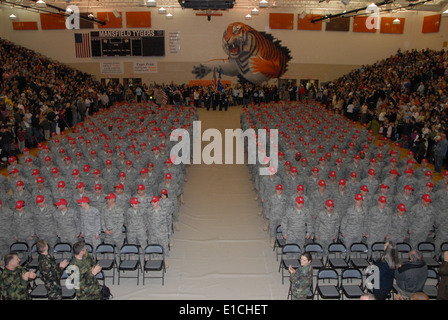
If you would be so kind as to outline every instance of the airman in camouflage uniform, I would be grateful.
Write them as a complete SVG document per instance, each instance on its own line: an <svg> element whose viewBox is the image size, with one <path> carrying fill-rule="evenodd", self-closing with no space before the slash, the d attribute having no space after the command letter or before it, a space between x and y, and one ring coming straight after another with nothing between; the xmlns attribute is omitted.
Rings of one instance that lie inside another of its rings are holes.
<svg viewBox="0 0 448 320"><path fill-rule="evenodd" d="M0 200L0 256L3 258L9 251L10 245L12 241L13 237L12 227L13 211L3 204L2 200Z"/></svg>
<svg viewBox="0 0 448 320"><path fill-rule="evenodd" d="M280 222L283 236L287 243L291 243L298 244L302 249L304 248L305 240L310 238L314 231L313 227L313 223L310 211L308 208L304 207L304 197L296 197L296 204L292 207L287 207L285 206L282 210L287 212L281 218Z"/></svg>
<svg viewBox="0 0 448 320"><path fill-rule="evenodd" d="M51 205L47 204L46 199L43 195L38 195L36 198L36 206L33 205L32 212L34 219L36 237L41 240L45 240L52 248L54 246L57 240L55 230L56 228L54 218L56 211L55 207Z"/></svg>
<svg viewBox="0 0 448 320"><path fill-rule="evenodd" d="M147 244L147 223L146 214L144 210L139 207L139 201L135 198L131 198L130 203L130 208L126 212L126 226L127 240L129 244L139 244L143 249Z"/></svg>
<svg viewBox="0 0 448 320"><path fill-rule="evenodd" d="M0 292L2 299L7 300L31 300L30 289L29 280L33 280L37 275L32 271L28 271L20 266L20 260L17 254L13 253L11 254L7 254L4 259L5 267L0 277Z"/></svg>
<svg viewBox="0 0 448 320"><path fill-rule="evenodd" d="M321 210L317 215L314 232L315 236L315 241L321 245L325 252L327 252L329 244L335 242L338 238L339 234L340 220L341 220L338 209L335 209L335 203L332 199L328 199L325 203L325 210Z"/></svg>
<svg viewBox="0 0 448 320"><path fill-rule="evenodd" d="M365 219L366 213L368 208L365 208L363 204L363 195L359 193L355 195L355 204L349 207L346 213L342 216L340 231L343 239L341 239L348 249L354 242L361 242L365 231Z"/></svg>
<svg viewBox="0 0 448 320"><path fill-rule="evenodd" d="M102 291L99 283L96 277L97 274L101 271L101 267L97 264L96 264L88 252L87 254L85 243L82 241L78 241L73 245L73 249L74 255L70 263L70 266L74 266L78 268L79 276L79 288L75 287L76 295L77 300L102 300Z"/></svg>
<svg viewBox="0 0 448 320"><path fill-rule="evenodd" d="M110 193L109 195L105 197L108 202L102 206L100 210L102 226L103 234L103 242L111 244L115 244L117 248L120 248L123 243L124 239L124 235L122 231L123 226L124 222L124 213L123 209L116 205L116 197L114 193Z"/></svg>
<svg viewBox="0 0 448 320"><path fill-rule="evenodd" d="M406 211L406 207L405 204L399 203L396 208L394 213L391 217L391 221L390 225L388 229L388 233L389 241L392 241L396 243L409 242L409 234L410 220L409 215Z"/></svg>
<svg viewBox="0 0 448 320"><path fill-rule="evenodd" d="M306 299L311 289L311 285L313 276L313 269L311 265L312 259L310 253L303 253L300 259L300 266L295 270L290 266L289 270L290 274L291 292L293 300Z"/></svg>
<svg viewBox="0 0 448 320"><path fill-rule="evenodd" d="M167 221L168 212L165 208L160 206L160 197L154 196L151 200L151 207L146 210L146 217L147 221L148 235L149 243L153 243L162 245L166 257L169 256L169 232L170 226L168 226ZM167 263L167 259L165 262Z"/></svg>
<svg viewBox="0 0 448 320"><path fill-rule="evenodd" d="M13 217L13 238L11 242L17 241L26 242L30 248L35 239L34 220L30 209L26 208L25 207L24 201L20 200L15 203L15 211Z"/></svg>
<svg viewBox="0 0 448 320"><path fill-rule="evenodd" d="M54 218L56 223L56 232L61 242L67 242L72 244L76 242L78 238L80 231L80 221L79 216L77 211L72 208L67 208L67 202L65 199L61 199L54 204L57 206L58 210L55 214Z"/></svg>
<svg viewBox="0 0 448 320"><path fill-rule="evenodd" d="M388 228L391 222L391 212L390 208L386 206L387 204L387 198L381 195L378 199L378 205L370 208L366 217L365 223L366 225L366 229L367 245L371 246L374 242L382 242L386 241L387 234Z"/></svg>
<svg viewBox="0 0 448 320"><path fill-rule="evenodd" d="M38 261L38 267L40 274L40 278L44 283L48 296L49 300L62 300L62 288L60 282L61 277L63 269L65 269L69 263L66 259L62 261L57 265L55 258L48 254L48 244L43 240L39 240L37 243L37 249L39 254Z"/></svg>
<svg viewBox="0 0 448 320"><path fill-rule="evenodd" d="M266 206L266 217L269 223L270 237L271 241L270 243L271 247L274 247L275 239L276 234L278 225L281 225L283 217L285 214L288 202L288 197L283 192L283 186L280 184L276 186L275 194L274 192L268 199L267 198L268 202Z"/></svg>

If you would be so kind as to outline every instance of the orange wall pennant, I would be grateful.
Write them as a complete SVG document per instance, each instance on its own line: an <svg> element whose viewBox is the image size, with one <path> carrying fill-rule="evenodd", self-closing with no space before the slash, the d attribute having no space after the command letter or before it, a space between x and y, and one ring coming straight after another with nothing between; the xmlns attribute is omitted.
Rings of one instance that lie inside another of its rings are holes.
<svg viewBox="0 0 448 320"><path fill-rule="evenodd" d="M269 25L271 29L288 29L292 30L294 25L294 14L276 13L270 13L269 16Z"/></svg>
<svg viewBox="0 0 448 320"><path fill-rule="evenodd" d="M34 22L12 22L13 28L13 30L38 30L38 26L37 22L36 22L32 21Z"/></svg>
<svg viewBox="0 0 448 320"><path fill-rule="evenodd" d="M422 33L434 33L439 32L440 22L441 18L441 14L436 14L438 15L425 16L423 20Z"/></svg>
<svg viewBox="0 0 448 320"><path fill-rule="evenodd" d="M42 13L40 14L41 24L41 28L44 30L53 30L66 29L65 19L65 15L49 14Z"/></svg>
<svg viewBox="0 0 448 320"><path fill-rule="evenodd" d="M376 29L374 28L370 28L372 29L367 28L367 19L370 17L354 17L353 24L353 32L359 32L372 33L376 33Z"/></svg>
<svg viewBox="0 0 448 320"><path fill-rule="evenodd" d="M310 30L321 31L322 29L322 21L314 22L316 23L310 22L314 19L320 18L321 16L322 15L311 14L307 14L304 19L300 19L300 15L298 15L298 19L297 28L299 30Z"/></svg>
<svg viewBox="0 0 448 320"><path fill-rule="evenodd" d="M121 28L123 27L122 16L122 12L119 12L120 16L121 17L116 18L113 12L98 12L97 17L98 19L106 22L106 24L104 25L98 25L98 28L102 29L113 28Z"/></svg>
<svg viewBox="0 0 448 320"><path fill-rule="evenodd" d="M381 20L380 32L382 33L397 34L402 34L404 31L405 18L398 18L400 20L400 24L393 24L393 21L397 18L391 17L382 17Z"/></svg>
<svg viewBox="0 0 448 320"><path fill-rule="evenodd" d="M129 28L151 28L151 12L126 12L126 27Z"/></svg>

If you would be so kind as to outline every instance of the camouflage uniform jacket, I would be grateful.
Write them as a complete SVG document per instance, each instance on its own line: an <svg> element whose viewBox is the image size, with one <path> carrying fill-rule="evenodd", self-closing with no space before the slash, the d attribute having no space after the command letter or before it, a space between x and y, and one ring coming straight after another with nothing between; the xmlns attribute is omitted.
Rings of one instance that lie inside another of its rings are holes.
<svg viewBox="0 0 448 320"><path fill-rule="evenodd" d="M0 277L0 292L3 300L31 300L30 291L30 287L28 281L22 280L22 274L26 272L24 268L19 266L13 271L9 270L5 268Z"/></svg>
<svg viewBox="0 0 448 320"><path fill-rule="evenodd" d="M87 252L80 261L77 258L73 257L69 265L77 266L79 269L79 287L76 291L77 300L101 300L102 296L101 287L96 278L91 271L95 264L91 256Z"/></svg>
<svg viewBox="0 0 448 320"><path fill-rule="evenodd" d="M311 265L306 266L299 266L296 270L296 272L290 275L290 282L292 283L291 290L293 299L306 299L308 294L310 291L313 275L313 269Z"/></svg>
<svg viewBox="0 0 448 320"><path fill-rule="evenodd" d="M57 264L55 258L49 255L44 255L40 254L38 258L38 267L40 274L41 279L44 283L48 293L48 300L60 300L62 296L62 289L60 284L60 280L62 275L62 271Z"/></svg>

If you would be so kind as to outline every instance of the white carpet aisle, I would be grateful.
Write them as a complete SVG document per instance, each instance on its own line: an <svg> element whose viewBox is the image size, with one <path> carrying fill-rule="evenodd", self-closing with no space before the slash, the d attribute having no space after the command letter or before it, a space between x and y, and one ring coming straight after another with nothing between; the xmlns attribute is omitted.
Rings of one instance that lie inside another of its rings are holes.
<svg viewBox="0 0 448 320"><path fill-rule="evenodd" d="M263 230L263 218L257 214L258 208L246 165L201 165L190 165L187 174L188 181L184 184L184 199L186 203L180 210L180 231L176 231L172 240L174 245L171 249L169 259L170 266L167 270L164 287L159 279L146 279L143 287L141 279L137 287L135 279L121 279L120 285L112 285L111 279L106 279L116 300L162 299L167 300L185 299L190 300L229 300L286 299L289 282L282 284L275 253L269 245L269 237L267 232ZM224 129L239 128L240 107L232 107L226 112L199 110L199 116L203 131L208 128L220 129L224 138ZM210 142L203 142L202 147L206 146Z"/></svg>

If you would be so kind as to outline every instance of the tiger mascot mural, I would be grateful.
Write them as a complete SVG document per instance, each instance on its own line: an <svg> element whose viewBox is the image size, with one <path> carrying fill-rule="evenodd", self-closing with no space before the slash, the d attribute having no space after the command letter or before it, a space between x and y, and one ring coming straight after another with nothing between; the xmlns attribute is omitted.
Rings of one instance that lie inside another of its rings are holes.
<svg viewBox="0 0 448 320"><path fill-rule="evenodd" d="M214 70L219 71L223 74L229 76L237 76L240 83L250 82L256 84L261 83L270 79L280 77L287 71L287 65L291 58L289 49L280 45L281 41L276 39L271 35L264 32L260 32L243 23L236 22L229 25L224 32L222 40L223 48L229 59L216 59L194 66L192 72L197 79L201 79Z"/></svg>

